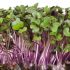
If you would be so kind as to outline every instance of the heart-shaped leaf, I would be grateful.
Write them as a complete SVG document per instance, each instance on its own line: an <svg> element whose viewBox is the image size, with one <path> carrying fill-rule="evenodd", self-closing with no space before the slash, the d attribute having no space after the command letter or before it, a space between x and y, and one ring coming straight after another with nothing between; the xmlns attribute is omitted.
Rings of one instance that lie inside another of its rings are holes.
<svg viewBox="0 0 70 70"><path fill-rule="evenodd" d="M65 27L67 28L64 28L63 33L64 35L70 37L69 27Z"/></svg>
<svg viewBox="0 0 70 70"><path fill-rule="evenodd" d="M23 22L18 18L13 22L12 23L12 29L14 30L18 30L24 26L24 22Z"/></svg>
<svg viewBox="0 0 70 70"><path fill-rule="evenodd" d="M51 30L53 33L57 33L58 28L61 24L59 22L55 22L55 24L54 22L52 27L51 25Z"/></svg>
<svg viewBox="0 0 70 70"><path fill-rule="evenodd" d="M23 32L27 31L27 27L22 28L24 29L19 29L19 33L23 33Z"/></svg>
<svg viewBox="0 0 70 70"><path fill-rule="evenodd" d="M61 34L57 34L56 37L57 42L58 41L62 40L62 35Z"/></svg>
<svg viewBox="0 0 70 70"><path fill-rule="evenodd" d="M44 28L48 27L50 24L50 17L45 17L44 16L43 21L40 26Z"/></svg>
<svg viewBox="0 0 70 70"><path fill-rule="evenodd" d="M32 24L31 26L30 24L30 28L31 28L33 33L35 33L39 32L39 27L37 27L37 26Z"/></svg>

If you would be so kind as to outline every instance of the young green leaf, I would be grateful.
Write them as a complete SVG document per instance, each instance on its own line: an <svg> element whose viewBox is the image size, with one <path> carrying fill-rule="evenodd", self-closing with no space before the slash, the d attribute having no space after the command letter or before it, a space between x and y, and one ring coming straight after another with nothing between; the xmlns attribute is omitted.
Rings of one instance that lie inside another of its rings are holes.
<svg viewBox="0 0 70 70"><path fill-rule="evenodd" d="M16 17L12 12L5 17L9 19Z"/></svg>
<svg viewBox="0 0 70 70"><path fill-rule="evenodd" d="M50 35L52 35L56 36L58 34L55 32L50 32Z"/></svg>
<svg viewBox="0 0 70 70"><path fill-rule="evenodd" d="M64 35L70 37L69 27L65 27L67 28L64 28L63 33Z"/></svg>
<svg viewBox="0 0 70 70"><path fill-rule="evenodd" d="M34 35L33 40L38 41L42 40L41 39L41 36Z"/></svg>
<svg viewBox="0 0 70 70"><path fill-rule="evenodd" d="M66 52L70 52L70 44L67 44L63 51Z"/></svg>
<svg viewBox="0 0 70 70"><path fill-rule="evenodd" d="M70 10L68 13L68 19L70 19Z"/></svg>
<svg viewBox="0 0 70 70"><path fill-rule="evenodd" d="M20 6L20 10L23 14L25 11L25 6L23 5Z"/></svg>
<svg viewBox="0 0 70 70"><path fill-rule="evenodd" d="M24 29L19 29L19 33L23 33L23 32L27 31L27 27L22 28Z"/></svg>
<svg viewBox="0 0 70 70"><path fill-rule="evenodd" d="M61 24L59 22L55 22L55 24L54 22L52 27L51 25L51 31L55 33L57 33L58 28Z"/></svg>
<svg viewBox="0 0 70 70"><path fill-rule="evenodd" d="M70 28L70 19L69 21L68 19L64 21L66 25L67 24Z"/></svg>
<svg viewBox="0 0 70 70"><path fill-rule="evenodd" d="M3 20L3 18L0 18L0 24L2 24Z"/></svg>
<svg viewBox="0 0 70 70"><path fill-rule="evenodd" d="M50 12L50 8L47 6L45 7L44 8L44 12L46 12L48 14Z"/></svg>
<svg viewBox="0 0 70 70"><path fill-rule="evenodd" d="M24 26L24 22L23 22L18 18L13 22L12 23L12 29L14 30L18 30Z"/></svg>
<svg viewBox="0 0 70 70"><path fill-rule="evenodd" d="M44 28L48 27L50 24L50 17L45 17L44 16L43 21L40 26Z"/></svg>
<svg viewBox="0 0 70 70"><path fill-rule="evenodd" d="M53 45L55 45L56 41L54 40L52 40L49 42Z"/></svg>
<svg viewBox="0 0 70 70"><path fill-rule="evenodd" d="M37 12L37 18L41 18L42 16L40 12Z"/></svg>
<svg viewBox="0 0 70 70"><path fill-rule="evenodd" d="M7 25L6 25L4 25L0 27L0 31L4 31L9 28L8 27Z"/></svg>
<svg viewBox="0 0 70 70"><path fill-rule="evenodd" d="M32 25L34 22L34 24L39 25L40 25L40 19L31 18Z"/></svg>
<svg viewBox="0 0 70 70"><path fill-rule="evenodd" d="M51 23L53 23L57 22L57 21L56 17L52 16L50 16Z"/></svg>
<svg viewBox="0 0 70 70"><path fill-rule="evenodd" d="M62 35L61 34L57 34L56 37L57 42L58 41L62 40Z"/></svg>
<svg viewBox="0 0 70 70"><path fill-rule="evenodd" d="M35 33L39 32L39 27L37 27L37 26L32 24L31 26L30 24L30 28L31 28L33 33Z"/></svg>

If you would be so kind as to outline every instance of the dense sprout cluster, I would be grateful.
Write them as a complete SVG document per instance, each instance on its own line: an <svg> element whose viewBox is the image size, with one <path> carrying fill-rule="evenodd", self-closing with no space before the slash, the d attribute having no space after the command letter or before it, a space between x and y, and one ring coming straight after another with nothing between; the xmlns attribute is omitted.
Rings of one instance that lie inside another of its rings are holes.
<svg viewBox="0 0 70 70"><path fill-rule="evenodd" d="M18 64L21 68L23 70L23 67L25 70L29 69L31 70L31 68L35 70L48 70L49 66L52 67L53 70L55 69L56 70L56 68L63 68L63 66L65 63L69 63L70 59L69 60L70 56L70 8L62 9L62 8L57 6L49 7L48 6L40 8L36 6L38 6L38 4L36 4L30 7L22 5L20 6L16 6L14 9L10 8L6 10L4 9L0 9L0 62L1 66L3 64L14 65ZM55 64L57 67L55 68ZM59 69L57 70L61 70L63 69ZM62 11L65 10L65 12Z"/></svg>

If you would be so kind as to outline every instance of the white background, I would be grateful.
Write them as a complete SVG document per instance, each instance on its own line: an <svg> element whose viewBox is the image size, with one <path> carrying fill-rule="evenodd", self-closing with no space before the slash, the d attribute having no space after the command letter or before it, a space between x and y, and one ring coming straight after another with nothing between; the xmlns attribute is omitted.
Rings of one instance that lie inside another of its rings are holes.
<svg viewBox="0 0 70 70"><path fill-rule="evenodd" d="M30 6L36 3L39 3L39 7L42 7L47 5L50 6L56 6L56 5L60 6L64 8L70 7L70 0L0 0L0 8L5 8L6 9L10 7L15 7L17 5L22 5L20 4L25 5L29 5Z"/></svg>

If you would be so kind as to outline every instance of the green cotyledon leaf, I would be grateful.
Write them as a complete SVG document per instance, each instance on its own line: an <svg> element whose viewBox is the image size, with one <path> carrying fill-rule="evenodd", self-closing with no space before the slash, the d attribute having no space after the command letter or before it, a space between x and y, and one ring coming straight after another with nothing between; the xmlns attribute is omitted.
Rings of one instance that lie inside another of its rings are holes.
<svg viewBox="0 0 70 70"><path fill-rule="evenodd" d="M0 19L0 24L2 24L3 20L2 16Z"/></svg>
<svg viewBox="0 0 70 70"><path fill-rule="evenodd" d="M41 36L35 35L33 36L33 40L38 41L42 40L41 39Z"/></svg>
<svg viewBox="0 0 70 70"><path fill-rule="evenodd" d="M70 44L67 44L63 51L66 52L70 52Z"/></svg>
<svg viewBox="0 0 70 70"><path fill-rule="evenodd" d="M63 22L70 27L70 20L68 19Z"/></svg>
<svg viewBox="0 0 70 70"><path fill-rule="evenodd" d="M12 12L6 16L6 18L11 19L16 17Z"/></svg>
<svg viewBox="0 0 70 70"><path fill-rule="evenodd" d="M55 40L51 40L50 42L53 46L56 42Z"/></svg>
<svg viewBox="0 0 70 70"><path fill-rule="evenodd" d="M31 28L33 33L35 33L39 32L39 27L38 27L35 25L31 24L30 27Z"/></svg>
<svg viewBox="0 0 70 70"><path fill-rule="evenodd" d="M33 25L33 23L37 25L40 25L40 19L31 18L31 22Z"/></svg>
<svg viewBox="0 0 70 70"><path fill-rule="evenodd" d="M50 17L45 17L44 16L43 21L40 26L44 28L48 27L50 23Z"/></svg>
<svg viewBox="0 0 70 70"><path fill-rule="evenodd" d="M18 30L24 26L24 22L23 22L18 18L13 22L12 23L12 29L14 30Z"/></svg>
<svg viewBox="0 0 70 70"><path fill-rule="evenodd" d="M57 42L58 41L62 40L62 35L61 34L57 34L56 37Z"/></svg>
<svg viewBox="0 0 70 70"><path fill-rule="evenodd" d="M48 14L50 12L50 8L47 6L45 7L44 8L44 12L46 12Z"/></svg>
<svg viewBox="0 0 70 70"><path fill-rule="evenodd" d="M22 28L24 29L19 29L19 33L23 33L23 32L27 31L27 27Z"/></svg>
<svg viewBox="0 0 70 70"><path fill-rule="evenodd" d="M70 37L69 27L65 27L63 31L63 34L66 36Z"/></svg>
<svg viewBox="0 0 70 70"><path fill-rule="evenodd" d="M41 18L42 16L40 12L35 11L32 13L33 17Z"/></svg>
<svg viewBox="0 0 70 70"><path fill-rule="evenodd" d="M4 25L0 27L0 31L3 31L8 29L8 25Z"/></svg>
<svg viewBox="0 0 70 70"><path fill-rule="evenodd" d="M51 25L51 31L56 33L58 29L58 28L61 24L59 22L55 22L55 24L54 22L52 27Z"/></svg>

